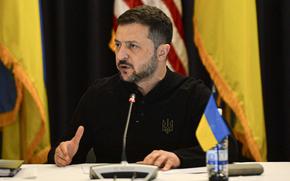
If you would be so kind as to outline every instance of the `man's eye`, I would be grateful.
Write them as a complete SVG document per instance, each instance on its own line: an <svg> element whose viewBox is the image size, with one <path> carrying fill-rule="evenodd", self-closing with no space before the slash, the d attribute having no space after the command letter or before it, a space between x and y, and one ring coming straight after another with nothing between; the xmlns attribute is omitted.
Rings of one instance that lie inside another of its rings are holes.
<svg viewBox="0 0 290 181"><path fill-rule="evenodd" d="M138 46L134 44L129 44L129 48L132 49L138 48Z"/></svg>
<svg viewBox="0 0 290 181"><path fill-rule="evenodd" d="M121 44L116 42L115 45L116 48L120 48Z"/></svg>

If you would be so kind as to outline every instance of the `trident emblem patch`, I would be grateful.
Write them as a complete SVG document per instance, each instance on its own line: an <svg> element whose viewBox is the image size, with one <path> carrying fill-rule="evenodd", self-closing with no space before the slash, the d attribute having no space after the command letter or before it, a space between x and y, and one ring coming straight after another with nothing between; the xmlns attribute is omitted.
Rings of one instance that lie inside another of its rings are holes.
<svg viewBox="0 0 290 181"><path fill-rule="evenodd" d="M162 120L162 132L166 132L164 133L168 134L170 133L173 132L174 128L174 121L169 119L168 117L166 120Z"/></svg>

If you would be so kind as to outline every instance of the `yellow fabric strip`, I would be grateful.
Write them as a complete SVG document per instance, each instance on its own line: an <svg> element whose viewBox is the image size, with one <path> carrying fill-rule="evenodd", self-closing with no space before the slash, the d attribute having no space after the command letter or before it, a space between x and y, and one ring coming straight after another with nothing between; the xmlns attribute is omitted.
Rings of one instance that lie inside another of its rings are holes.
<svg viewBox="0 0 290 181"><path fill-rule="evenodd" d="M216 145L218 143L209 125L205 115L203 114L202 118L201 118L200 122L196 131L196 135L198 142L199 140L200 145L204 151L206 151L210 149Z"/></svg>
<svg viewBox="0 0 290 181"><path fill-rule="evenodd" d="M263 107L260 72L256 14L255 1L247 0L242 1L222 0L205 1L199 0L195 0L194 31L194 40L203 63L208 71L218 90L221 96L234 112L238 119L236 127L234 129L234 133L243 144L243 151L246 155L251 156L257 161L265 161L267 156L266 135L265 131Z"/></svg>
<svg viewBox="0 0 290 181"><path fill-rule="evenodd" d="M39 164L46 160L44 153L42 159L38 158L36 159L41 153L47 152L47 148L50 147L48 116L46 94L43 78L42 53L41 44L40 20L38 0L34 0L27 2L19 0L4 0L0 2L0 10L1 14L0 19L0 57L6 67L13 67L13 74L16 81L20 83L23 88L20 92L22 97L17 116L16 122L11 122L11 124L3 127L3 147L2 158L19 159L24 159L26 163L33 163L35 159ZM12 134L20 136L11 137Z"/></svg>

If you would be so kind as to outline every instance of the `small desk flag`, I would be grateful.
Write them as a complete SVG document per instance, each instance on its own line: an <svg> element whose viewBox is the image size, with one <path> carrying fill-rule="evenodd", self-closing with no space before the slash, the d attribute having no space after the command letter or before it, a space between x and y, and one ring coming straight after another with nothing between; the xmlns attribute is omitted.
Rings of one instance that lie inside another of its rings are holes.
<svg viewBox="0 0 290 181"><path fill-rule="evenodd" d="M196 136L199 143L203 150L206 151L217 145L219 143L227 136L231 133L230 132L227 126L219 112L217 107L213 96L211 95L209 100L196 131Z"/></svg>

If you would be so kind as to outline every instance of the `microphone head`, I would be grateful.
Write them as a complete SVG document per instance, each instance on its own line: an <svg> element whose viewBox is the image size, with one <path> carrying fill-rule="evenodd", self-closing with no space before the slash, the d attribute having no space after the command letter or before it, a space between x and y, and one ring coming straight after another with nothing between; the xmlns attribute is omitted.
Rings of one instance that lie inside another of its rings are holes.
<svg viewBox="0 0 290 181"><path fill-rule="evenodd" d="M129 101L130 103L134 103L135 101L135 97L136 97L134 93L133 92L130 96Z"/></svg>

